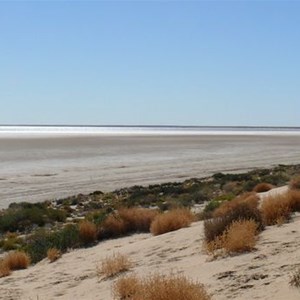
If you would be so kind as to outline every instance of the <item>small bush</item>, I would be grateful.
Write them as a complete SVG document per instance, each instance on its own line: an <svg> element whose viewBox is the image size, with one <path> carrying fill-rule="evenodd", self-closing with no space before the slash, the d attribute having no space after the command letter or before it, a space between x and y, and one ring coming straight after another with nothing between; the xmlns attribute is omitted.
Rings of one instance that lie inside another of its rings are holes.
<svg viewBox="0 0 300 300"><path fill-rule="evenodd" d="M18 231L22 232L26 230L31 229L33 225L43 226L47 223L53 223L54 221L58 221L63 222L66 218L66 213L62 210L54 209L48 207L46 202L40 203L31 203L23 202L21 203L12 203L9 208L0 213L0 232L4 232L9 231L13 232Z"/></svg>
<svg viewBox="0 0 300 300"><path fill-rule="evenodd" d="M86 245L92 243L96 240L97 234L97 229L95 224L89 221L85 221L87 220L80 222L79 227L79 236L84 245Z"/></svg>
<svg viewBox="0 0 300 300"><path fill-rule="evenodd" d="M116 275L127 271L131 268L132 264L128 257L119 253L118 254L114 254L110 257L108 257L98 266L97 271L98 276L103 276L104 278L108 278L116 276Z"/></svg>
<svg viewBox="0 0 300 300"><path fill-rule="evenodd" d="M41 260L46 257L47 257L47 253L48 249L52 248L56 248L62 252L66 252L70 248L78 248L80 245L79 228L75 225L69 224L61 229L53 232L51 232L44 230L40 230L33 234L27 237L26 242L26 250L29 254L31 258L33 263L35 263Z"/></svg>
<svg viewBox="0 0 300 300"><path fill-rule="evenodd" d="M50 262L54 262L55 261L61 257L61 253L60 250L59 250L56 248L50 248L49 250L48 248L47 254L47 258L48 258Z"/></svg>
<svg viewBox="0 0 300 300"><path fill-rule="evenodd" d="M129 232L149 232L151 223L158 214L157 210L141 208L122 208L124 209L120 209L118 213L121 219L125 222L126 226L126 231Z"/></svg>
<svg viewBox="0 0 300 300"><path fill-rule="evenodd" d="M204 211L205 213L209 213L214 211L224 203L226 203L234 198L234 195L232 194L224 194L226 195L219 196L213 199L205 206Z"/></svg>
<svg viewBox="0 0 300 300"><path fill-rule="evenodd" d="M300 189L300 175L294 177L290 180L289 184L289 188L293 190L294 189Z"/></svg>
<svg viewBox="0 0 300 300"><path fill-rule="evenodd" d="M226 251L230 253L233 252L240 252L251 251L254 247L256 242L256 238L257 226L256 222L252 220L240 220L238 221L234 221L227 230L225 234L224 242L223 246Z"/></svg>
<svg viewBox="0 0 300 300"><path fill-rule="evenodd" d="M129 275L129 276L122 277L115 282L112 287L112 288L113 299L117 299L124 300L122 299L138 300L137 295L141 290L141 284L140 280L137 276L133 275Z"/></svg>
<svg viewBox="0 0 300 300"><path fill-rule="evenodd" d="M271 195L265 198L260 208L264 223L267 225L273 225L284 222L285 221L289 219L291 211L291 203L287 196L287 194L278 194L274 195Z"/></svg>
<svg viewBox="0 0 300 300"><path fill-rule="evenodd" d="M203 285L197 282L194 282L182 275L175 275L171 274L166 276L158 274L155 274L142 279L135 276L131 276L119 279L113 286L113 293L114 299L150 300L210 300L211 298L205 290Z"/></svg>
<svg viewBox="0 0 300 300"><path fill-rule="evenodd" d="M126 233L126 225L124 220L120 218L120 216L114 213L113 213L107 217L103 222L101 226L100 233L100 237L107 238L115 237L123 235Z"/></svg>
<svg viewBox="0 0 300 300"><path fill-rule="evenodd" d="M14 270L25 269L29 266L30 262L30 258L29 257L25 252L19 251L13 251L15 252L11 252L6 255L3 260L10 270Z"/></svg>
<svg viewBox="0 0 300 300"><path fill-rule="evenodd" d="M157 210L148 209L140 208L136 208L122 208L117 212L112 213L105 219L101 225L100 236L106 238L114 237L123 235L135 232L150 232L150 225L154 219L158 214Z"/></svg>
<svg viewBox="0 0 300 300"><path fill-rule="evenodd" d="M251 192L247 192L238 196L232 200L230 201L223 202L213 213L213 217L222 217L238 209L241 205L242 204L246 204L249 209L256 209L258 206L259 199L256 193ZM244 216L240 216L241 218L245 218Z"/></svg>
<svg viewBox="0 0 300 300"><path fill-rule="evenodd" d="M300 190L293 189L288 191L287 194L288 201L290 205L291 211L295 212L296 211L300 211Z"/></svg>
<svg viewBox="0 0 300 300"><path fill-rule="evenodd" d="M300 267L299 269L295 271L295 273L291 276L290 285L297 288L300 288Z"/></svg>
<svg viewBox="0 0 300 300"><path fill-rule="evenodd" d="M159 215L155 218L151 225L150 230L153 235L157 235L172 231L177 230L184 227L188 227L194 220L194 216L190 210L180 208L182 209L175 209Z"/></svg>
<svg viewBox="0 0 300 300"><path fill-rule="evenodd" d="M21 248L24 244L24 243L23 239L17 236L17 234L13 233L8 233L4 236L6 237L2 240L1 239L1 243L0 248L1 246L4 251L16 250Z"/></svg>
<svg viewBox="0 0 300 300"><path fill-rule="evenodd" d="M262 218L259 209L257 208L258 202L258 198L253 195L248 195L247 197L243 196L235 199L229 202L222 204L214 213L214 218L210 220L206 220L204 223L204 227L205 241L208 243L216 240L216 238L223 235L223 234L229 227L233 221L244 220L251 220L255 221L258 225L258 229L259 231L263 230L264 226Z"/></svg>
<svg viewBox="0 0 300 300"><path fill-rule="evenodd" d="M11 274L11 270L6 262L2 259L1 261L0 259L0 278L2 277L9 276Z"/></svg>
<svg viewBox="0 0 300 300"><path fill-rule="evenodd" d="M253 189L253 191L257 193L266 192L274 188L275 187L271 184L267 183L260 183L256 185Z"/></svg>

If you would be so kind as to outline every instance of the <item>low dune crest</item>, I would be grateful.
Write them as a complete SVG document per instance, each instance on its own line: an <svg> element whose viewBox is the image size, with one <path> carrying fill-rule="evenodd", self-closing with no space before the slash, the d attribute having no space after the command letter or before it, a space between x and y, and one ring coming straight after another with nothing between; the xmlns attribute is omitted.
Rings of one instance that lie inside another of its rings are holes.
<svg viewBox="0 0 300 300"><path fill-rule="evenodd" d="M299 267L300 247L300 213L295 213L289 223L278 226L269 226L260 234L254 250L250 252L238 255L221 257L213 259L203 251L204 232L203 227L203 221L195 222L189 227L156 236L147 233L135 234L130 236L104 241L93 247L71 251L52 263L45 259L28 269L15 272L10 276L0 279L0 286L1 290L0 299L92 299L101 299L106 300L113 299L112 287L121 276L132 275L143 277L157 273L162 274L178 274L183 275L193 281L202 283L209 294L216 300L231 299L284 299L295 300L300 298L300 290L290 285L291 277ZM102 278L99 274L99 267L104 260L113 253L120 253L130 259L130 268L124 272L108 278ZM272 190L269 194L281 193L286 190L282 188ZM262 199L268 194L262 194Z"/></svg>

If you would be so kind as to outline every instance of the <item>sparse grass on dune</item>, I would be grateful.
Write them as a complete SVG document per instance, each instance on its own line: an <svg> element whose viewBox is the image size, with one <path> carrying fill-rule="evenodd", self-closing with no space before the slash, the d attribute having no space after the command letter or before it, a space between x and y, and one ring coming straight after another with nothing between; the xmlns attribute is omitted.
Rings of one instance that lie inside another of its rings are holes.
<svg viewBox="0 0 300 300"><path fill-rule="evenodd" d="M154 274L144 278L140 278L134 275L121 278L114 284L112 290L114 299L148 300L210 300L211 296L206 292L204 286L198 282L194 282L183 275L174 275L172 274L168 275Z"/></svg>
<svg viewBox="0 0 300 300"><path fill-rule="evenodd" d="M6 255L3 260L3 263L7 265L10 270L14 270L25 269L30 265L30 259L28 255L24 252L20 251L13 251L15 252L11 252Z"/></svg>
<svg viewBox="0 0 300 300"><path fill-rule="evenodd" d="M257 193L266 192L274 188L275 187L271 184L263 182L264 183L260 183L256 185L253 189L253 191Z"/></svg>
<svg viewBox="0 0 300 300"><path fill-rule="evenodd" d="M132 263L128 257L128 256L120 254L121 253L116 253L102 261L100 265L97 268L97 273L99 277L108 278L113 277L119 274L127 271L131 268L132 264Z"/></svg>
<svg viewBox="0 0 300 300"><path fill-rule="evenodd" d="M50 248L49 250L48 248L47 255L47 256L50 262L54 262L55 261L61 257L61 251L56 248Z"/></svg>
<svg viewBox="0 0 300 300"><path fill-rule="evenodd" d="M2 277L9 276L11 274L11 270L8 265L7 262L2 259L1 261L0 259L0 278Z"/></svg>
<svg viewBox="0 0 300 300"><path fill-rule="evenodd" d="M167 212L162 214L157 215L151 225L150 230L153 235L157 235L172 231L177 230L184 227L188 227L195 219L195 217L190 210L183 208L179 208Z"/></svg>

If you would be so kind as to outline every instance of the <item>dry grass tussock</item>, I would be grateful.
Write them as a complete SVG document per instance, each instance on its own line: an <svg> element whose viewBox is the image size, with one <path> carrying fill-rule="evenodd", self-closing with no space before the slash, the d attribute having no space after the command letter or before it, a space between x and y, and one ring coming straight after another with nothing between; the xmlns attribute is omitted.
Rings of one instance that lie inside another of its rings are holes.
<svg viewBox="0 0 300 300"><path fill-rule="evenodd" d="M11 270L7 264L4 260L0 260L0 278L2 277L9 276L11 274Z"/></svg>
<svg viewBox="0 0 300 300"><path fill-rule="evenodd" d="M291 209L293 212L298 211L300 211L300 190L292 189L294 190L289 190L286 195L288 199L287 201L289 202Z"/></svg>
<svg viewBox="0 0 300 300"><path fill-rule="evenodd" d="M210 254L217 255L217 250L222 249L227 253L238 253L250 251L255 247L258 224L253 220L239 220L237 221L233 221L226 231L220 236L218 236L212 241L210 241L204 244L205 250Z"/></svg>
<svg viewBox="0 0 300 300"><path fill-rule="evenodd" d="M140 208L122 208L117 212L113 213L106 218L102 224L101 229L101 233L102 237L107 238L119 236L130 233L137 232L150 232L150 226L152 222L158 214L158 211L152 209Z"/></svg>
<svg viewBox="0 0 300 300"><path fill-rule="evenodd" d="M89 221L85 220L79 223L79 234L80 238L84 244L88 244L93 242L96 240L97 236L97 228L95 224Z"/></svg>
<svg viewBox="0 0 300 300"><path fill-rule="evenodd" d="M300 189L300 175L298 175L294 177L290 180L289 184L289 188L292 189Z"/></svg>
<svg viewBox="0 0 300 300"><path fill-rule="evenodd" d="M7 265L10 270L14 270L25 269L30 265L30 259L28 255L24 252L20 251L13 251L15 252L11 252L6 255L3 260L3 263Z"/></svg>
<svg viewBox="0 0 300 300"><path fill-rule="evenodd" d="M47 258L48 258L50 262L54 262L55 261L61 257L61 251L56 248L50 248L49 250L48 248L47 254Z"/></svg>
<svg viewBox="0 0 300 300"><path fill-rule="evenodd" d="M226 231L225 234L224 244L223 247L228 253L241 252L251 251L254 247L256 243L256 239L257 229L258 226L256 222L252 220L241 220L237 221L234 221Z"/></svg>
<svg viewBox="0 0 300 300"><path fill-rule="evenodd" d="M202 284L194 282L182 275L175 275L171 274L166 276L158 274L155 274L145 278L140 278L134 275L121 278L113 285L112 290L114 299L148 300L210 300L211 296L206 292Z"/></svg>
<svg viewBox="0 0 300 300"><path fill-rule="evenodd" d="M248 192L240 195L230 201L227 201L223 203L214 211L213 216L214 218L218 217L222 217L226 215L232 211L234 211L242 204L246 204L249 208L254 209L258 208L259 198L255 192Z"/></svg>
<svg viewBox="0 0 300 300"><path fill-rule="evenodd" d="M274 194L276 195L271 195L265 198L260 208L264 223L267 225L283 224L282 223L289 219L291 211L291 205L290 200L287 196L287 194Z"/></svg>
<svg viewBox="0 0 300 300"><path fill-rule="evenodd" d="M274 188L275 187L271 184L263 182L264 183L260 183L256 185L253 189L253 191L257 193L266 192Z"/></svg>
<svg viewBox="0 0 300 300"><path fill-rule="evenodd" d="M121 219L125 222L126 226L126 231L131 232L149 232L151 223L159 213L157 210L142 208L123 208L118 211L118 213Z"/></svg>
<svg viewBox="0 0 300 300"><path fill-rule="evenodd" d="M132 267L132 263L128 257L128 256L120 254L121 253L116 253L109 257L108 257L104 260L101 263L97 268L97 275L100 277L104 278L108 278L113 277L119 274L127 271Z"/></svg>
<svg viewBox="0 0 300 300"><path fill-rule="evenodd" d="M300 267L299 269L295 271L293 275L291 276L290 285L297 288L300 288Z"/></svg>
<svg viewBox="0 0 300 300"><path fill-rule="evenodd" d="M281 224L289 219L291 212L300 211L300 190L293 189L283 194L279 194L271 195L264 199L260 209L265 224L270 225Z"/></svg>
<svg viewBox="0 0 300 300"><path fill-rule="evenodd" d="M245 220L251 220L255 221L258 225L258 230L261 231L264 227L262 219L261 214L258 208L258 203L259 199L255 193L248 193L240 196L228 202L224 202L213 214L213 218L204 222L204 229L205 241L207 245L210 245L217 242L219 237L222 237L225 232L230 226L234 221Z"/></svg>
<svg viewBox="0 0 300 300"><path fill-rule="evenodd" d="M153 235L157 235L172 231L177 230L184 227L188 227L195 219L195 217L191 211L187 209L182 208L178 208L159 215L155 218L151 225L150 230L150 231Z"/></svg>

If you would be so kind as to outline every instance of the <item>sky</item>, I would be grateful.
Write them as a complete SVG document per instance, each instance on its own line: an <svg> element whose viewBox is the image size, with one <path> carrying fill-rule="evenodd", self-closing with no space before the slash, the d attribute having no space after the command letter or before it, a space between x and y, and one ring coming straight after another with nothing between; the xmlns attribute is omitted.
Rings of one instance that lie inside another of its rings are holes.
<svg viewBox="0 0 300 300"><path fill-rule="evenodd" d="M0 124L23 124L134 125L267 126L300 126L300 1L81 1L0 1Z"/></svg>

